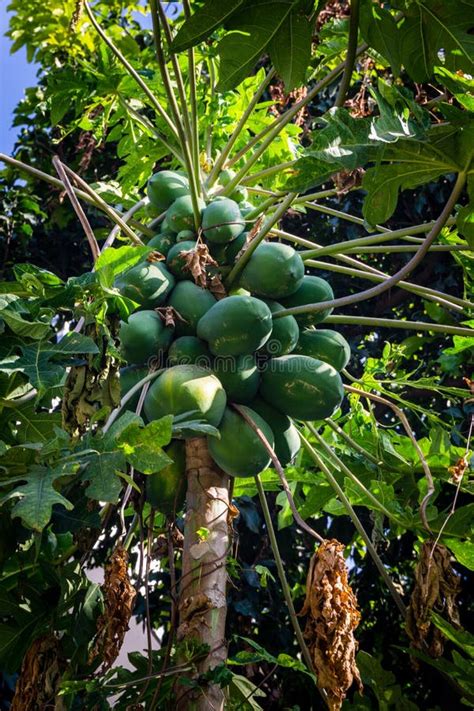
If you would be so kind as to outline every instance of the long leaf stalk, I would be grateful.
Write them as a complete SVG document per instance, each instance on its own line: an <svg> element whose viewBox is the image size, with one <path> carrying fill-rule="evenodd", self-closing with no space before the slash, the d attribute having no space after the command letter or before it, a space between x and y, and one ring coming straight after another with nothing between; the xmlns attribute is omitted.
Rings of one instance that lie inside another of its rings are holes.
<svg viewBox="0 0 474 711"><path fill-rule="evenodd" d="M131 228L114 209L109 206L85 181L67 166L63 165L67 174L74 179L79 186L94 199L95 205L108 215L112 220L118 224L124 233L137 245L143 245L142 241Z"/></svg>
<svg viewBox="0 0 474 711"><path fill-rule="evenodd" d="M359 0L351 0L350 5L349 33L348 42L348 47L343 74L335 102L335 107L343 107L350 84L355 63L357 48L359 21Z"/></svg>
<svg viewBox="0 0 474 711"><path fill-rule="evenodd" d="M122 221L126 223L130 221L134 214L144 207L148 203L148 199L142 199L136 203L127 211L122 215ZM112 229L109 234L101 248L101 252L111 246L120 233L121 227L116 224ZM153 234L153 231L150 232Z"/></svg>
<svg viewBox="0 0 474 711"><path fill-rule="evenodd" d="M277 473L286 496L293 516L297 525L320 543L324 543L324 538L322 537L307 524L298 512L296 505L282 466L275 452L262 431L247 412L239 405L233 403L232 406L245 421L254 432L267 452Z"/></svg>
<svg viewBox="0 0 474 711"><path fill-rule="evenodd" d="M404 522L386 508L379 500L360 480L345 464L317 431L317 430L310 425L307 425L320 446L326 454L333 462L335 467L353 482L358 489L363 492L366 497L371 501L375 509L383 513L389 520L393 521L403 528L405 528Z"/></svg>
<svg viewBox="0 0 474 711"><path fill-rule="evenodd" d="M293 161L288 161L275 165L269 167L254 173L249 174L247 177L242 180L241 185L250 185L262 179L276 174L281 173L289 169L294 165L296 161L292 160Z"/></svg>
<svg viewBox="0 0 474 711"><path fill-rule="evenodd" d="M232 284L241 272L249 260L255 250L272 228L286 212L297 193L289 193L275 212L269 216L256 236L252 240L246 250L238 260L227 277L226 282L229 287Z"/></svg>
<svg viewBox="0 0 474 711"><path fill-rule="evenodd" d="M466 177L465 173L459 173L452 191L441 213L425 239L409 262L396 273L379 284L371 288L358 293L335 299L328 300L324 302L295 307L278 312L275 316L296 315L312 312L319 312L328 308L336 308L349 305L374 298L395 286L412 272L422 261L430 247L441 231L464 187Z"/></svg>
<svg viewBox="0 0 474 711"><path fill-rule="evenodd" d="M63 165L58 156L53 156L53 163L65 187L66 192L69 198L75 212L83 228L85 234L88 241L94 264L100 255L100 249L97 240L87 217L73 189L64 166Z"/></svg>
<svg viewBox="0 0 474 711"><path fill-rule="evenodd" d="M318 93L331 84L343 72L346 62L343 61L318 82L314 86L303 98L282 114L271 124L263 129L257 134L229 161L229 165L233 165L264 138L264 151L268 145L301 110L316 97ZM365 52L368 46L365 42L356 49L356 57Z"/></svg>
<svg viewBox="0 0 474 711"><path fill-rule="evenodd" d="M82 190L73 185L72 188L75 194L84 201L102 211L106 213L110 219L122 228L135 243L140 243L138 236L128 227L124 228L124 215L127 213L121 214L119 211L105 203L91 187L86 184L89 191ZM27 173L62 190L66 189L63 181L30 165L16 159L3 153L0 153L0 161L12 166L23 172ZM139 224L138 227L144 234L148 234L146 226Z"/></svg>
<svg viewBox="0 0 474 711"><path fill-rule="evenodd" d="M304 659L307 666L310 671L314 672L313 662L305 641L297 616L294 606L289 585L285 573L284 565L281 557L275 532L263 485L260 476L256 475L255 480L258 494L267 530L268 535L274 558L285 601L293 628Z"/></svg>
<svg viewBox="0 0 474 711"><path fill-rule="evenodd" d="M107 45L112 52L119 60L129 74L141 88L150 101L157 113L167 125L175 138L179 138L176 127L169 117L166 111L159 101L139 74L115 45L102 28L98 22L87 0L84 0L84 8L94 28L102 39Z"/></svg>
<svg viewBox="0 0 474 711"><path fill-rule="evenodd" d="M347 512L353 522L354 526L365 543L368 551L372 558L379 572L403 617L406 618L406 608L400 595L381 560L361 522L347 497L329 468L305 437L301 431L299 431L300 436L303 446L312 460L324 474L333 488ZM309 429L314 433L315 429L309 426Z"/></svg>
<svg viewBox="0 0 474 711"><path fill-rule="evenodd" d="M105 434L116 420L120 413L131 398L142 389L145 385L153 380L163 372L163 368L149 373L129 390L122 398L120 403L111 413L107 421L102 429L102 433Z"/></svg>
<svg viewBox="0 0 474 711"><path fill-rule="evenodd" d="M350 250L372 245L377 245L387 241L406 238L418 234L425 234L431 230L435 224L435 220L431 222L409 227L392 230L383 230L383 232L356 239L343 241L320 247L309 249L300 253L303 259L315 257L327 256L333 254L346 252ZM343 219L347 219L351 218L351 222L357 220L357 224L361 224L360 219L346 213L341 213L337 216L345 215ZM450 226L456 223L456 218L453 217L446 220L445 226Z"/></svg>
<svg viewBox="0 0 474 711"><path fill-rule="evenodd" d="M417 245L385 245L379 246L354 248L343 250L347 254L364 254L395 253L407 253L417 251L418 247ZM428 252L468 252L472 251L467 245L457 244L445 244L441 245L431 245Z"/></svg>
<svg viewBox="0 0 474 711"><path fill-rule="evenodd" d="M425 322L393 319L344 315L329 315L324 322L325 324L356 325L368 326L372 328L397 328L405 330L412 330L422 332L426 332L441 333L447 335L472 336L472 329L449 325Z"/></svg>
<svg viewBox="0 0 474 711"><path fill-rule="evenodd" d="M171 112L172 112L178 132L179 140L183 153L186 171L187 171L194 216L195 229L198 230L200 223L200 213L198 205L199 186L196 182L196 175L193 164L190 147L191 145L191 138L190 133L187 133L180 116L180 111L169 74L163 50L161 39L161 31L159 10L161 10L161 3L156 0L150 0L156 55L164 87L167 94Z"/></svg>
<svg viewBox="0 0 474 711"><path fill-rule="evenodd" d="M259 215L264 214L270 209L274 208L276 202L277 202L278 198L268 198L262 202L253 209L246 214L245 221L254 221Z"/></svg>
<svg viewBox="0 0 474 711"><path fill-rule="evenodd" d="M346 391L368 399L383 405L391 409L400 421L407 435L411 441L421 463L427 485L427 491L420 505L420 517L426 531L431 535L432 532L428 523L426 513L427 506L435 490L432 474L429 465L413 432L406 416L402 409L386 398L353 386L345 385L344 387Z"/></svg>
<svg viewBox="0 0 474 711"><path fill-rule="evenodd" d="M190 147L191 155L191 163L194 173L194 181L197 186L200 182L199 167L199 155L198 151L196 161L195 142L195 135L189 110L189 104L180 67L175 53L169 50L173 39L166 14L163 8L163 4L159 2L155 4L158 12L161 25L168 45L168 49L178 94L180 107L181 111L182 123L187 141ZM193 60L193 71L195 71L194 62L194 51L191 49ZM196 115L197 106L195 106L194 114ZM189 78L191 86L191 73ZM195 76L193 83L195 89ZM191 71L191 67L189 67L189 74Z"/></svg>
<svg viewBox="0 0 474 711"><path fill-rule="evenodd" d="M464 310L474 307L470 302L437 291L424 286L412 284L411 282L401 281L397 286L404 290L417 295L424 299L437 303L448 309L464 314ZM382 275L360 269L356 269L332 263L315 260L307 260L306 265L317 269L349 275L349 276L378 283L382 283L387 277Z"/></svg>
<svg viewBox="0 0 474 711"><path fill-rule="evenodd" d="M328 418L325 423L340 437L342 438L351 449L359 454L379 468L389 469L380 458L376 457L369 452L344 431L336 422L329 418Z"/></svg>
<svg viewBox="0 0 474 711"><path fill-rule="evenodd" d="M184 165L184 157L177 147L173 146L163 134L154 127L147 117L143 116L137 111L127 102L121 98L121 102L126 110L136 121L138 123L154 137L162 143L181 165Z"/></svg>
<svg viewBox="0 0 474 711"><path fill-rule="evenodd" d="M190 47L187 52L188 62L189 87L191 108L192 140L192 147L193 163L199 175L200 160L199 139L199 122L196 77L196 65L194 48ZM190 4L189 0L184 0L184 7L185 15L187 19L190 17Z"/></svg>
<svg viewBox="0 0 474 711"><path fill-rule="evenodd" d="M211 187L216 181L220 172L223 168L231 151L234 146L250 116L257 105L270 82L275 75L275 70L272 68L266 75L260 84L257 88L253 97L242 114L237 124L233 130L226 144L218 156L209 176L207 182L207 186Z"/></svg>

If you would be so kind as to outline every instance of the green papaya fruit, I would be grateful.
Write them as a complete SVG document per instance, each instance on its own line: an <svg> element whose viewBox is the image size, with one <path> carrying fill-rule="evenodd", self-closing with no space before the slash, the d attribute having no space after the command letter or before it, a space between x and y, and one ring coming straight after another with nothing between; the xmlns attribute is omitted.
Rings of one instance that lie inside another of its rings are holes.
<svg viewBox="0 0 474 711"><path fill-rule="evenodd" d="M331 366L323 361L302 355L287 355L270 359L265 365L261 378L260 394L265 401L281 412L296 419L312 421L325 419L333 414L341 404L344 396L343 384L339 373Z"/></svg>
<svg viewBox="0 0 474 711"><path fill-rule="evenodd" d="M181 318L176 318L176 335L183 336L196 335L197 325L199 321L205 314L205 313L217 303L215 297L207 290L201 288L191 281L179 281L171 293L168 300L168 305L174 308L178 313Z"/></svg>
<svg viewBox="0 0 474 711"><path fill-rule="evenodd" d="M208 204L203 213L202 220L202 228L205 239L210 242L221 243L226 243L230 242L239 236L245 230L245 224L240 212L238 204L235 201L228 198L214 201Z"/></svg>
<svg viewBox="0 0 474 711"><path fill-rule="evenodd" d="M173 338L174 328L165 325L160 316L155 311L146 310L136 312L130 315L127 322L121 322L119 333L119 337L121 344L121 351L124 358L129 364L139 364L148 363L152 360L157 360L168 348Z"/></svg>
<svg viewBox="0 0 474 711"><path fill-rule="evenodd" d="M286 298L280 300L285 308L289 308L327 301L334 299L334 293L329 283L322 278L312 275L306 275L297 291ZM295 317L300 327L308 327L320 323L332 313L333 308L329 308L322 311L311 313L307 313L296 315Z"/></svg>
<svg viewBox="0 0 474 711"><path fill-rule="evenodd" d="M140 305L143 309L152 309L163 304L176 283L174 277L161 262L149 262L145 261L138 264L120 275L116 280L115 285L122 295L132 300Z"/></svg>
<svg viewBox="0 0 474 711"><path fill-rule="evenodd" d="M176 199L167 210L166 217L167 222L172 229L177 233L183 230L190 230L194 231L195 228L200 226L200 224L205 205L204 201L198 198L199 224L195 225L192 199L189 195L185 195Z"/></svg>
<svg viewBox="0 0 474 711"><path fill-rule="evenodd" d="M270 338L261 349L260 352L274 357L288 354L294 350L298 342L299 336L299 328L296 319L292 316L286 316L279 319L274 319L272 333ZM282 305L276 301L264 299L272 314L285 309Z"/></svg>
<svg viewBox="0 0 474 711"><path fill-rule="evenodd" d="M228 400L238 403L247 403L251 401L257 393L260 381L260 377L255 358L253 355L243 355L239 356L219 356L215 358L213 366L213 371L222 384L226 392Z"/></svg>
<svg viewBox="0 0 474 711"><path fill-rule="evenodd" d="M168 253L171 248L176 242L176 235L169 233L161 233L156 235L148 241L147 246L150 247L159 252L166 257Z"/></svg>
<svg viewBox="0 0 474 711"><path fill-rule="evenodd" d="M241 273L239 283L255 295L275 299L288 296L296 292L302 283L304 276L304 263L299 254L289 245L273 242L267 242L259 245L255 250Z"/></svg>
<svg viewBox="0 0 474 711"><path fill-rule="evenodd" d="M177 365L166 370L153 382L149 389L144 402L144 411L149 421L153 421L169 414L176 415L191 413L188 419L200 419L215 427L219 425L223 415L226 404L226 394L218 378L207 369L194 365Z"/></svg>
<svg viewBox="0 0 474 711"><path fill-rule="evenodd" d="M271 459L266 449L257 435L239 413L230 408L226 408L219 427L220 439L211 436L207 438L209 451L216 464L226 473L234 477L248 477L255 476L270 465ZM271 447L275 445L272 431L268 424L254 411L250 407L240 406L249 415L265 436Z"/></svg>
<svg viewBox="0 0 474 711"><path fill-rule="evenodd" d="M297 430L290 418L272 407L261 398L256 398L250 404L252 409L259 414L270 427L274 435L275 445L274 447L276 455L283 467L285 467L293 462L301 447L301 441Z"/></svg>
<svg viewBox="0 0 474 711"><path fill-rule="evenodd" d="M183 336L176 339L171 345L168 352L168 362L170 366L179 365L196 364L202 367L211 368L213 360L212 356L205 342L194 336Z"/></svg>
<svg viewBox="0 0 474 711"><path fill-rule="evenodd" d="M297 345L295 349L295 353L310 356L328 363L338 371L343 370L347 365L350 359L351 352L349 344L341 334L333 330L327 329L306 329L301 332Z"/></svg>
<svg viewBox="0 0 474 711"><path fill-rule="evenodd" d="M252 353L262 346L269 338L272 330L272 317L270 309L263 301L247 296L236 296L227 297L219 301L207 311L197 324L197 333L198 337L208 342L212 354L221 356L234 355L243 355Z"/></svg>
<svg viewBox="0 0 474 711"><path fill-rule="evenodd" d="M167 170L163 170L152 175L148 181L147 188L147 194L151 204L162 212L165 210L178 198L189 194L189 182L187 178L173 171Z"/></svg>
<svg viewBox="0 0 474 711"><path fill-rule="evenodd" d="M179 280L187 279L191 278L191 272L186 267L185 252L193 251L196 247L196 241L183 241L177 243L171 247L168 253L166 263L167 267L172 274Z"/></svg>

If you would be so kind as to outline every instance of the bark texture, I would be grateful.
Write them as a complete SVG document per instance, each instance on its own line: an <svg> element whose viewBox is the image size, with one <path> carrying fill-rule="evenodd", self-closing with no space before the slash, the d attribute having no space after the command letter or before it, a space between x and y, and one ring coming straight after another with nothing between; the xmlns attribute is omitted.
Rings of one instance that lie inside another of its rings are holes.
<svg viewBox="0 0 474 711"><path fill-rule="evenodd" d="M225 662L227 654L225 637L226 605L226 561L229 548L229 477L218 468L210 456L205 438L193 438L186 441L186 469L187 481L186 512L182 569L179 597L179 624L177 638L182 643L207 645L210 651L197 665L197 676ZM211 684L195 689L177 684L177 711L221 711L224 707L224 694L219 686Z"/></svg>

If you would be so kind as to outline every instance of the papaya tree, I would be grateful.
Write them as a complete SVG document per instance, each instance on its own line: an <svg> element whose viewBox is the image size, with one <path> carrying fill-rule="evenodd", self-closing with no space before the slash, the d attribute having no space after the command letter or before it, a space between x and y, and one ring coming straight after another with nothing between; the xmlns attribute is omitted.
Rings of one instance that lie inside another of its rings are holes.
<svg viewBox="0 0 474 711"><path fill-rule="evenodd" d="M42 112L42 133L21 137L14 156L3 155L4 259L0 296L0 479L2 508L0 666L12 678L11 709L101 709L440 708L434 689L449 684L449 706L473 703L474 691L469 673L473 637L464 629L470 609L464 591L473 562L469 473L472 429L472 278L474 139L472 7L471 0L327 3L302 0L221 3L186 0L174 15L168 4L45 0L28 4L12 0L9 36L41 65L39 83L16 113L19 124ZM124 667L116 661L135 617L144 622L143 642ZM371 630L385 623L406 655L381 649ZM94 567L104 568L103 583L90 580ZM27 260L29 248L41 264Z"/></svg>

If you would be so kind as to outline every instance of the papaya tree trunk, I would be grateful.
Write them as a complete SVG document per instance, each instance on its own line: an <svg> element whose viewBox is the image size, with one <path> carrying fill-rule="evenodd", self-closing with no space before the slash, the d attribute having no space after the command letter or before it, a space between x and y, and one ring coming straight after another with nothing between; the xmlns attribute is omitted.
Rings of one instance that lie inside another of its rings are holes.
<svg viewBox="0 0 474 711"><path fill-rule="evenodd" d="M203 655L197 664L196 678L226 661L227 653L225 627L227 607L226 602L226 561L229 548L229 477L219 469L210 456L205 438L193 438L186 441L186 465L187 487L182 572L179 595L179 623L177 638L183 650L197 650L199 645L206 645ZM218 711L224 709L224 695L221 687L215 684L207 684L198 688L177 684L177 711L203 711L211 709Z"/></svg>

